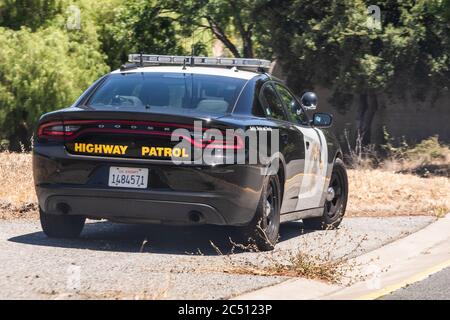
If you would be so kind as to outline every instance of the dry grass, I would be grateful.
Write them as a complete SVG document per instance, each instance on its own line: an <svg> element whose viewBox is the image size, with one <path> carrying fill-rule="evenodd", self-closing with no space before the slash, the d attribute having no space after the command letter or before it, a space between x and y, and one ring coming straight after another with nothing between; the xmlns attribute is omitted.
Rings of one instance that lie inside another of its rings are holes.
<svg viewBox="0 0 450 320"><path fill-rule="evenodd" d="M348 170L349 180L350 184L349 189L349 200L347 210L347 215L368 216L387 216L410 215L428 215L441 216L446 214L450 209L450 180L446 177L435 177L423 178L410 174L404 174L396 173L380 169L361 169L359 170Z"/></svg>
<svg viewBox="0 0 450 320"><path fill-rule="evenodd" d="M450 209L450 180L446 177L433 177L424 178L411 174L401 174L383 169L352 169L348 171L350 184L349 189L349 201L347 211L348 215L365 216L421 215L430 215L441 216L446 214ZM37 218L37 206L31 167L31 155L26 153L15 153L1 152L0 157L0 219L19 218Z"/></svg>
<svg viewBox="0 0 450 320"><path fill-rule="evenodd" d="M450 211L450 147L444 143L436 136L430 137L413 146L408 145L405 141L397 143L385 132L386 144L380 147L386 152L385 156L380 158L375 146L368 146L356 152L351 152L349 160L354 170L349 170L350 192L350 197L347 211L349 215L378 216L407 215L432 215L441 217Z"/></svg>
<svg viewBox="0 0 450 320"><path fill-rule="evenodd" d="M423 177L438 176L442 176L450 178L450 147L440 141L437 136L434 136L424 140L420 143L412 147L406 145L402 147L394 148L391 144L389 148L390 157L381 162L381 167L387 170L404 173L412 173Z"/></svg>
<svg viewBox="0 0 450 320"><path fill-rule="evenodd" d="M326 259L299 251L295 252L288 252L282 257L267 257L269 262L264 266L249 261L237 263L232 263L229 268L224 269L225 273L246 275L269 276L298 277L323 281L333 283L341 283L342 280L351 269L345 260L340 259L334 260L330 259Z"/></svg>
<svg viewBox="0 0 450 320"><path fill-rule="evenodd" d="M332 233L317 233L307 234L303 237L299 238L300 243L296 249L285 249L281 250L278 248L273 251L267 252L259 252L241 245L237 245L238 249L247 252L258 252L257 256L243 256L236 257L233 253L236 244L230 239L233 248L230 253L226 257L227 266L222 269L224 273L266 276L299 277L344 285L349 285L357 281L365 280L358 270L362 267L349 258L351 258L360 254L363 243L367 240L367 235L355 236L345 228L341 228ZM318 254L317 248L321 249Z"/></svg>
<svg viewBox="0 0 450 320"><path fill-rule="evenodd" d="M369 169L383 169L386 171L391 171L397 173L408 173L424 177L440 176L450 178L450 146L439 140L439 136L433 136L423 140L419 143L415 145L408 145L406 141L394 143L385 131L385 138L388 143L377 146L375 145L370 145L363 147L359 145L353 150L348 142L348 147L351 153L344 155L351 168L360 170Z"/></svg>
<svg viewBox="0 0 450 320"><path fill-rule="evenodd" d="M0 157L0 219L37 217L37 201L34 188L31 166L31 155L26 153L17 153L1 152Z"/></svg>

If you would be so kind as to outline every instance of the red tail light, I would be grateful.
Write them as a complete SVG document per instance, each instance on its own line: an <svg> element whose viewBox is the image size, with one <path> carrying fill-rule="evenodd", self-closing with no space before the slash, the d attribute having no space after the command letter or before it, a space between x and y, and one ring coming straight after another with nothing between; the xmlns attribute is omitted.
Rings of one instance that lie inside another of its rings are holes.
<svg viewBox="0 0 450 320"><path fill-rule="evenodd" d="M55 138L59 137L70 136L74 134L79 128L80 130L80 126L72 125L66 125L61 121L53 121L55 122L50 122L42 124L39 128L38 131L38 137L41 138Z"/></svg>
<svg viewBox="0 0 450 320"><path fill-rule="evenodd" d="M232 138L234 139L220 140L206 141L205 148L228 149L232 149L239 150L244 148L245 146L244 142L241 136L236 135Z"/></svg>

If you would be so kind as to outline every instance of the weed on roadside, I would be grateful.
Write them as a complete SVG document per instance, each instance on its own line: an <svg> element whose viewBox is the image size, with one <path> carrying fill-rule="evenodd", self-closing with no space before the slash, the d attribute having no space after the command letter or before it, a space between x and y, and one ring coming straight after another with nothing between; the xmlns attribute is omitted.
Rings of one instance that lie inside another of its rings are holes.
<svg viewBox="0 0 450 320"><path fill-rule="evenodd" d="M253 247L246 245L239 244L230 239L232 246L230 253L226 255L222 254L225 260L225 266L222 272L233 274L265 276L299 277L323 281L336 284L348 284L361 280L359 274L355 271L359 266L355 263L350 261L351 258L361 253L361 247L367 239L365 235L357 239L344 229L339 229L334 231L320 232L320 231L309 234L302 232L301 239L301 243L297 249L278 249L268 252L259 252ZM244 256L235 254L235 248L250 254ZM349 248L347 244L352 242L353 246Z"/></svg>

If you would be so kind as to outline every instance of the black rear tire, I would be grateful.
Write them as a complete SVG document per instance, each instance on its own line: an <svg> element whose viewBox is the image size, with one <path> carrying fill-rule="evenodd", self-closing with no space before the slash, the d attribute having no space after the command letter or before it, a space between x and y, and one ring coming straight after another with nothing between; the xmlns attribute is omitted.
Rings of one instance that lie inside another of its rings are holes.
<svg viewBox="0 0 450 320"><path fill-rule="evenodd" d="M85 224L85 217L76 215L54 215L45 213L41 208L40 210L40 220L42 228L44 232L48 237L53 238L75 238L80 235Z"/></svg>
<svg viewBox="0 0 450 320"><path fill-rule="evenodd" d="M281 190L279 178L277 175L271 175L267 183L264 187L255 215L249 225L245 226L243 231L248 238L248 242L255 244L258 250L263 251L268 251L273 250L278 240L279 234L281 201L282 203L281 194Z"/></svg>
<svg viewBox="0 0 450 320"><path fill-rule="evenodd" d="M326 200L323 215L318 217L303 219L303 224L305 229L316 230L324 230L335 229L340 225L346 210L348 195L348 179L345 165L341 159L336 159L334 165L330 181L329 188L333 188L335 196L331 201Z"/></svg>

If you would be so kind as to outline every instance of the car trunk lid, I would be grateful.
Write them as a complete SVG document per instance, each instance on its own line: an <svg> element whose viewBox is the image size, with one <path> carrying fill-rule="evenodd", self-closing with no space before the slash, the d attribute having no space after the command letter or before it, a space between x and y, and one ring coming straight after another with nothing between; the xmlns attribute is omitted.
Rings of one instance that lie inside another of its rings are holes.
<svg viewBox="0 0 450 320"><path fill-rule="evenodd" d="M153 112L111 111L85 111L64 112L62 121L64 128L64 144L68 153L76 155L89 156L167 160L172 160L176 158L180 160L191 161L196 160L202 154L194 152L195 148L200 149L222 146L226 148L231 146L224 140L218 141L217 139L209 140L203 135L207 129L214 128L223 132L225 138L225 130L231 126L220 122L220 116L203 115L194 113L166 114ZM236 142L234 141L232 147L236 147Z"/></svg>

